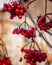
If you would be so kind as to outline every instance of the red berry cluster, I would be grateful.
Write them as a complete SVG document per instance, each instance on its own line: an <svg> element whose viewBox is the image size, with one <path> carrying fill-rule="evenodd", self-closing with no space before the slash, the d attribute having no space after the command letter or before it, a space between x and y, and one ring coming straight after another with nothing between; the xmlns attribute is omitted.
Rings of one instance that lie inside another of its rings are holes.
<svg viewBox="0 0 52 65"><path fill-rule="evenodd" d="M52 28L52 23L51 22L45 23L40 22L38 25L38 26L40 29L41 30L50 30L48 29Z"/></svg>
<svg viewBox="0 0 52 65"><path fill-rule="evenodd" d="M0 59L0 65L11 65L11 60L10 62L9 58L3 58L5 59Z"/></svg>
<svg viewBox="0 0 52 65"><path fill-rule="evenodd" d="M42 20L38 22L38 21L42 16L38 16L38 20L37 19L38 25L38 26L40 29L41 30L50 30L48 29L52 28L52 22L51 21L46 23L46 17L44 17L41 19Z"/></svg>
<svg viewBox="0 0 52 65"><path fill-rule="evenodd" d="M9 12L11 16L9 17L12 19L14 18L12 17L18 16L19 19L21 19L25 12L26 12L24 6L21 4L16 3L18 2L13 2L13 4L12 5L8 4L5 3L4 5L3 12L7 11L8 12Z"/></svg>
<svg viewBox="0 0 52 65"><path fill-rule="evenodd" d="M28 29L28 30L22 28L20 29L15 29L13 30L13 34L19 34L23 35L27 38L35 37L35 28Z"/></svg>
<svg viewBox="0 0 52 65"><path fill-rule="evenodd" d="M25 59L27 60L25 61L31 65L36 65L36 62L40 62L45 61L45 60L47 57L46 53L42 53L37 50L29 50L22 48L21 51L25 53L24 58Z"/></svg>

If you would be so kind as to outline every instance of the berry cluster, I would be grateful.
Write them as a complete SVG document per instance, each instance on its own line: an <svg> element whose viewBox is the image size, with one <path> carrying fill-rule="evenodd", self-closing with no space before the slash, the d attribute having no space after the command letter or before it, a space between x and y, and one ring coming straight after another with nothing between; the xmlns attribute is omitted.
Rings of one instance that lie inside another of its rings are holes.
<svg viewBox="0 0 52 65"><path fill-rule="evenodd" d="M40 62L45 61L45 60L47 57L46 53L42 53L37 50L29 50L22 48L21 51L25 53L24 58L25 59L27 60L25 61L31 65L36 65L36 62Z"/></svg>
<svg viewBox="0 0 52 65"><path fill-rule="evenodd" d="M18 17L20 20L26 11L23 5L16 2L12 2L14 3L12 5L8 4L5 3L4 5L3 12L7 11L8 12L9 12L11 16L9 17L12 19L14 18L12 17L18 16ZM28 9L28 6L27 7Z"/></svg>
<svg viewBox="0 0 52 65"><path fill-rule="evenodd" d="M40 29L41 30L50 30L48 29L52 28L52 22L51 21L46 23L46 17L44 17L41 19L42 20L38 22L38 21L42 16L38 16L38 20L37 19L38 25L38 26Z"/></svg>
<svg viewBox="0 0 52 65"><path fill-rule="evenodd" d="M26 29L22 28L20 29L15 29L13 30L13 34L19 34L23 35L27 38L35 37L35 28Z"/></svg>
<svg viewBox="0 0 52 65"><path fill-rule="evenodd" d="M10 62L9 58L3 58L5 59L0 59L0 65L11 65L11 60Z"/></svg>

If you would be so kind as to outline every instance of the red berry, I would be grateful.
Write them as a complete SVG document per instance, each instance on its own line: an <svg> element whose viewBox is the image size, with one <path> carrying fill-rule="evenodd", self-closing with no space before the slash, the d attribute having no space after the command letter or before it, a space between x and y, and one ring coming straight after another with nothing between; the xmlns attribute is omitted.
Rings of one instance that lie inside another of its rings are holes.
<svg viewBox="0 0 52 65"><path fill-rule="evenodd" d="M16 8L17 5L17 2L13 2L13 4Z"/></svg>
<svg viewBox="0 0 52 65"><path fill-rule="evenodd" d="M47 57L46 53L42 53L42 58L47 58Z"/></svg>
<svg viewBox="0 0 52 65"><path fill-rule="evenodd" d="M8 7L7 11L8 10L9 13L11 11L11 7Z"/></svg>
<svg viewBox="0 0 52 65"><path fill-rule="evenodd" d="M7 11L7 8L5 7L4 6L3 11Z"/></svg>
<svg viewBox="0 0 52 65"><path fill-rule="evenodd" d="M22 30L21 34L24 35L24 32Z"/></svg>
<svg viewBox="0 0 52 65"><path fill-rule="evenodd" d="M20 34L19 30L17 28L16 34Z"/></svg>
<svg viewBox="0 0 52 65"><path fill-rule="evenodd" d="M32 50L29 50L29 54L32 54Z"/></svg>
<svg viewBox="0 0 52 65"><path fill-rule="evenodd" d="M26 62L29 63L30 63L30 60L27 59Z"/></svg>
<svg viewBox="0 0 52 65"><path fill-rule="evenodd" d="M38 60L40 62L42 62L42 57L39 57Z"/></svg>
<svg viewBox="0 0 52 65"><path fill-rule="evenodd" d="M34 64L31 60L30 65L34 65Z"/></svg>
<svg viewBox="0 0 52 65"><path fill-rule="evenodd" d="M17 29L14 29L12 33L15 34L17 31Z"/></svg>
<svg viewBox="0 0 52 65"><path fill-rule="evenodd" d="M10 19L13 19L13 16L11 14ZM14 33L13 32L13 34L14 34Z"/></svg>
<svg viewBox="0 0 52 65"><path fill-rule="evenodd" d="M39 19L43 16L39 15L41 16L38 16L38 20Z"/></svg>
<svg viewBox="0 0 52 65"><path fill-rule="evenodd" d="M11 62L9 58L5 58L4 61L4 63L5 61L7 65L11 65Z"/></svg>
<svg viewBox="0 0 52 65"><path fill-rule="evenodd" d="M22 15L19 15L18 18L21 19L22 17Z"/></svg>
<svg viewBox="0 0 52 65"><path fill-rule="evenodd" d="M2 63L2 65L8 65L6 63Z"/></svg>
<svg viewBox="0 0 52 65"><path fill-rule="evenodd" d="M27 34L30 34L30 30L27 30Z"/></svg>
<svg viewBox="0 0 52 65"><path fill-rule="evenodd" d="M2 65L3 61L1 59L0 61L0 65Z"/></svg>
<svg viewBox="0 0 52 65"><path fill-rule="evenodd" d="M17 7L19 9L21 9L21 7L19 3Z"/></svg>
<svg viewBox="0 0 52 65"><path fill-rule="evenodd" d="M28 50L27 49L23 52L28 53Z"/></svg>
<svg viewBox="0 0 52 65"><path fill-rule="evenodd" d="M2 11L5 12L5 9L3 7Z"/></svg>
<svg viewBox="0 0 52 65"><path fill-rule="evenodd" d="M7 8L10 7L12 6L9 4L7 4Z"/></svg>
<svg viewBox="0 0 52 65"><path fill-rule="evenodd" d="M8 4L6 3L4 3L4 7L7 7Z"/></svg>
<svg viewBox="0 0 52 65"><path fill-rule="evenodd" d="M27 10L29 7L29 5L27 5Z"/></svg>
<svg viewBox="0 0 52 65"><path fill-rule="evenodd" d="M13 11L15 8L15 6L13 5L11 7Z"/></svg>
<svg viewBox="0 0 52 65"><path fill-rule="evenodd" d="M24 10L21 9L19 13L20 15L24 15Z"/></svg>
<svg viewBox="0 0 52 65"><path fill-rule="evenodd" d="M15 11L18 16L19 14L19 9L15 9L17 10Z"/></svg>
<svg viewBox="0 0 52 65"><path fill-rule="evenodd" d="M28 36L26 32L24 35L26 38Z"/></svg>
<svg viewBox="0 0 52 65"><path fill-rule="evenodd" d="M24 9L24 7L21 3L20 5L21 9Z"/></svg>
<svg viewBox="0 0 52 65"><path fill-rule="evenodd" d="M25 59L29 58L25 55L24 58Z"/></svg>
<svg viewBox="0 0 52 65"><path fill-rule="evenodd" d="M33 58L32 61L33 62L36 60Z"/></svg>
<svg viewBox="0 0 52 65"><path fill-rule="evenodd" d="M21 52L24 52L24 48L23 49L22 47Z"/></svg>

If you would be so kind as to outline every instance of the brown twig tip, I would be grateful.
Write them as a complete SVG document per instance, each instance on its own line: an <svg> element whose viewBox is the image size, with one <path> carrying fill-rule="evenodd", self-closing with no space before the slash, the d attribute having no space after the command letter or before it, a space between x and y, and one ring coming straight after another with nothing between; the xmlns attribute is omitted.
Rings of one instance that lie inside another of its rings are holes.
<svg viewBox="0 0 52 65"><path fill-rule="evenodd" d="M26 5L29 5L35 1L37 0L33 0L31 1Z"/></svg>
<svg viewBox="0 0 52 65"><path fill-rule="evenodd" d="M51 2L52 2L52 0L48 0Z"/></svg>

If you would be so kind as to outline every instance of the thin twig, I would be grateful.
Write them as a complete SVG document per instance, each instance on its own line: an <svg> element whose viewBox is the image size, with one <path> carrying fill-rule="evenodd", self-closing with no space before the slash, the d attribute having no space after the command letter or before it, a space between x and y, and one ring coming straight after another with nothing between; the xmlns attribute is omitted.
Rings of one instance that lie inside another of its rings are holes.
<svg viewBox="0 0 52 65"><path fill-rule="evenodd" d="M48 46L52 48L52 46L45 37L41 34L40 35L46 43Z"/></svg>
<svg viewBox="0 0 52 65"><path fill-rule="evenodd" d="M35 1L37 0L32 0L34 1L30 1L27 5L30 5L31 4Z"/></svg>
<svg viewBox="0 0 52 65"><path fill-rule="evenodd" d="M26 29L26 23L28 27L32 27L26 22L26 16L25 14L25 18L24 22L19 25L19 29L23 24L25 24L24 26Z"/></svg>
<svg viewBox="0 0 52 65"><path fill-rule="evenodd" d="M26 44L21 48L24 48L28 45L30 44L28 43Z"/></svg>
<svg viewBox="0 0 52 65"><path fill-rule="evenodd" d="M52 33L48 31L44 31L47 33L52 36Z"/></svg>
<svg viewBox="0 0 52 65"><path fill-rule="evenodd" d="M27 23L26 22L27 26L32 27Z"/></svg>
<svg viewBox="0 0 52 65"><path fill-rule="evenodd" d="M32 43L31 41L30 48L31 50L32 47Z"/></svg>
<svg viewBox="0 0 52 65"><path fill-rule="evenodd" d="M45 15L47 12L47 0L45 0Z"/></svg>
<svg viewBox="0 0 52 65"><path fill-rule="evenodd" d="M20 28L24 22L20 24L18 28Z"/></svg>
<svg viewBox="0 0 52 65"><path fill-rule="evenodd" d="M24 25L26 29L26 13L25 15L25 22L24 20L25 25Z"/></svg>

